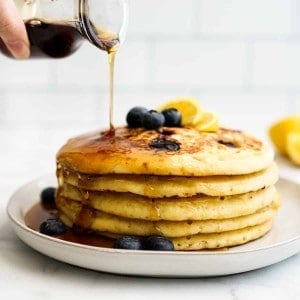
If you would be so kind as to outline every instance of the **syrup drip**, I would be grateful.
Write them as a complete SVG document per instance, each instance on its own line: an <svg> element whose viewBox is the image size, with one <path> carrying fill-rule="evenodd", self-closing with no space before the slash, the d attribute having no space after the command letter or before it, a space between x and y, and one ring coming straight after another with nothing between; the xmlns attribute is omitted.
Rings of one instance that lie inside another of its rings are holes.
<svg viewBox="0 0 300 300"><path fill-rule="evenodd" d="M74 226L74 228L77 232L79 227L81 231L82 230L90 228L91 223L94 218L94 211L85 205L83 205L79 213L76 218Z"/></svg>
<svg viewBox="0 0 300 300"><path fill-rule="evenodd" d="M115 130L114 127L114 93L114 72L115 58L116 52L114 51L108 53L109 71L109 124L110 132L113 132L113 134Z"/></svg>

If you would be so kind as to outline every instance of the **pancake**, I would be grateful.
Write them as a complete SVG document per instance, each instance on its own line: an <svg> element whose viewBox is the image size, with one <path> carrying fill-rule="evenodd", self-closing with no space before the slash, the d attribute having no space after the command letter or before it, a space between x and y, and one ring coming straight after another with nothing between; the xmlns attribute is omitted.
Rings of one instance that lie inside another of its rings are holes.
<svg viewBox="0 0 300 300"><path fill-rule="evenodd" d="M273 161L274 155L273 150L264 142L241 131L221 128L216 132L203 132L191 127L164 127L158 130L148 130L141 128L118 127L113 131L92 132L70 139L57 153L57 168L58 188L56 196L56 204L62 221L69 227L75 226L77 229L115 238L126 235L146 237L152 235L163 235L172 241L176 250L195 250L220 248L239 245L258 238L267 233L270 229L280 204L279 196L274 185L278 178L278 169Z"/></svg>
<svg viewBox="0 0 300 300"><path fill-rule="evenodd" d="M271 229L273 224L273 220L266 221L267 222L253 226L247 227L246 228L218 233L204 234L195 235L186 237L170 238L174 245L175 250L192 250L215 249L234 246L241 245L253 240L257 239L263 236Z"/></svg>
<svg viewBox="0 0 300 300"><path fill-rule="evenodd" d="M193 197L188 197L155 198L149 198L129 193L103 192L97 192L83 191L73 186L65 184L58 189L57 201L61 197L67 198L85 203L87 203L90 207L104 212L122 217L155 221L163 220L176 221L197 220L218 219L231 218L251 214L268 205L272 202L276 194L276 190L274 186L268 187L255 192L251 192L237 195L216 197L202 195L198 195Z"/></svg>
<svg viewBox="0 0 300 300"><path fill-rule="evenodd" d="M86 190L95 191L104 191L127 192L148 197L154 198L175 197L173 196L184 197L190 197L198 194L202 194L214 196L222 196L246 193L250 191L255 191L275 184L278 179L278 168L274 162L268 168L258 172L244 175L233 175L192 177L176 176L137 175L124 174L90 175L75 172L64 167L58 170L58 175L61 181Z"/></svg>
<svg viewBox="0 0 300 300"><path fill-rule="evenodd" d="M169 128L163 128L159 131L139 128L117 127L114 133L106 131L91 132L69 140L59 151L57 157L58 168L63 167L90 175L95 174L135 174L185 176L237 175L247 174L260 171L268 167L273 160L274 153L271 147L259 140L241 131L221 128L216 132L201 132L194 128L183 127Z"/></svg>
<svg viewBox="0 0 300 300"><path fill-rule="evenodd" d="M190 221L180 221L176 222L172 221L154 221L154 222L135 219L124 218L102 212L94 209L91 214L91 218L88 223L82 225L87 225L87 227L95 232L108 232L120 235L134 235L139 236L162 235L168 237L180 237L193 235L201 233L215 233L240 229L260 224L273 219L280 205L280 201L278 196L276 196L273 202L269 205L252 214L240 217L218 220ZM63 217L64 222L71 227L76 223L77 216L81 213L82 205L80 202L64 198L59 198L58 206Z"/></svg>
<svg viewBox="0 0 300 300"><path fill-rule="evenodd" d="M270 220L264 223L236 230L217 233L200 234L182 237L169 238L172 242L176 251L190 251L211 249L215 250L244 244L262 237L271 230L273 224L273 220ZM121 236L105 232L101 232L101 235L112 238L117 238Z"/></svg>

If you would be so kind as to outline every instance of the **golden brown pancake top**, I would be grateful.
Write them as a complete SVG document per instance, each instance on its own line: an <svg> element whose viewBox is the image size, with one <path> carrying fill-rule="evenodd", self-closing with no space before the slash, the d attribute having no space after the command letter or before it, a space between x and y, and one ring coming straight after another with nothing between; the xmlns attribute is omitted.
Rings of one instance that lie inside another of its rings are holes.
<svg viewBox="0 0 300 300"><path fill-rule="evenodd" d="M201 132L196 129L187 127L177 128L162 128L158 131L139 128L117 127L114 132L106 131L95 131L70 139L60 150L57 156L57 163L72 169L89 174L106 174L110 173L129 174L145 174L191 176L234 174L244 174L258 171L268 166L273 158L273 152L261 141L240 131L221 128L216 133Z"/></svg>

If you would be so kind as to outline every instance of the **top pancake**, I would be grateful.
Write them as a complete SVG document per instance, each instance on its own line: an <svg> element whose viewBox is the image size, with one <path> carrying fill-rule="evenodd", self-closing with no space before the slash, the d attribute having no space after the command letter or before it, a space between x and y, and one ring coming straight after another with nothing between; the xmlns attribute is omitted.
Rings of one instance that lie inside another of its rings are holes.
<svg viewBox="0 0 300 300"><path fill-rule="evenodd" d="M57 155L58 164L83 173L92 174L139 174L162 175L191 176L230 175L248 174L262 170L269 166L273 159L273 150L261 141L241 131L221 128L215 133L201 132L194 128L183 127L179 128L163 128L159 131L121 127L117 127L114 133L107 131L100 131L92 132L70 139L60 150ZM161 146L167 144L167 148Z"/></svg>

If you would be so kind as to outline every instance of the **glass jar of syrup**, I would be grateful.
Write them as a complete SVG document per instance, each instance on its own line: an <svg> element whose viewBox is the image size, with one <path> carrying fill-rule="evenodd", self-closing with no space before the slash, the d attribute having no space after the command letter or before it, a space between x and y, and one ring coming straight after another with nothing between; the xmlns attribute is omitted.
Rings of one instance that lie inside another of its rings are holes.
<svg viewBox="0 0 300 300"><path fill-rule="evenodd" d="M127 20L127 0L14 0L24 21L30 43L30 58L63 58L68 56L75 52L80 46L84 40L87 40L100 49L108 52L115 51L118 46L124 37ZM0 38L0 52L9 57L13 57L1 39Z"/></svg>

